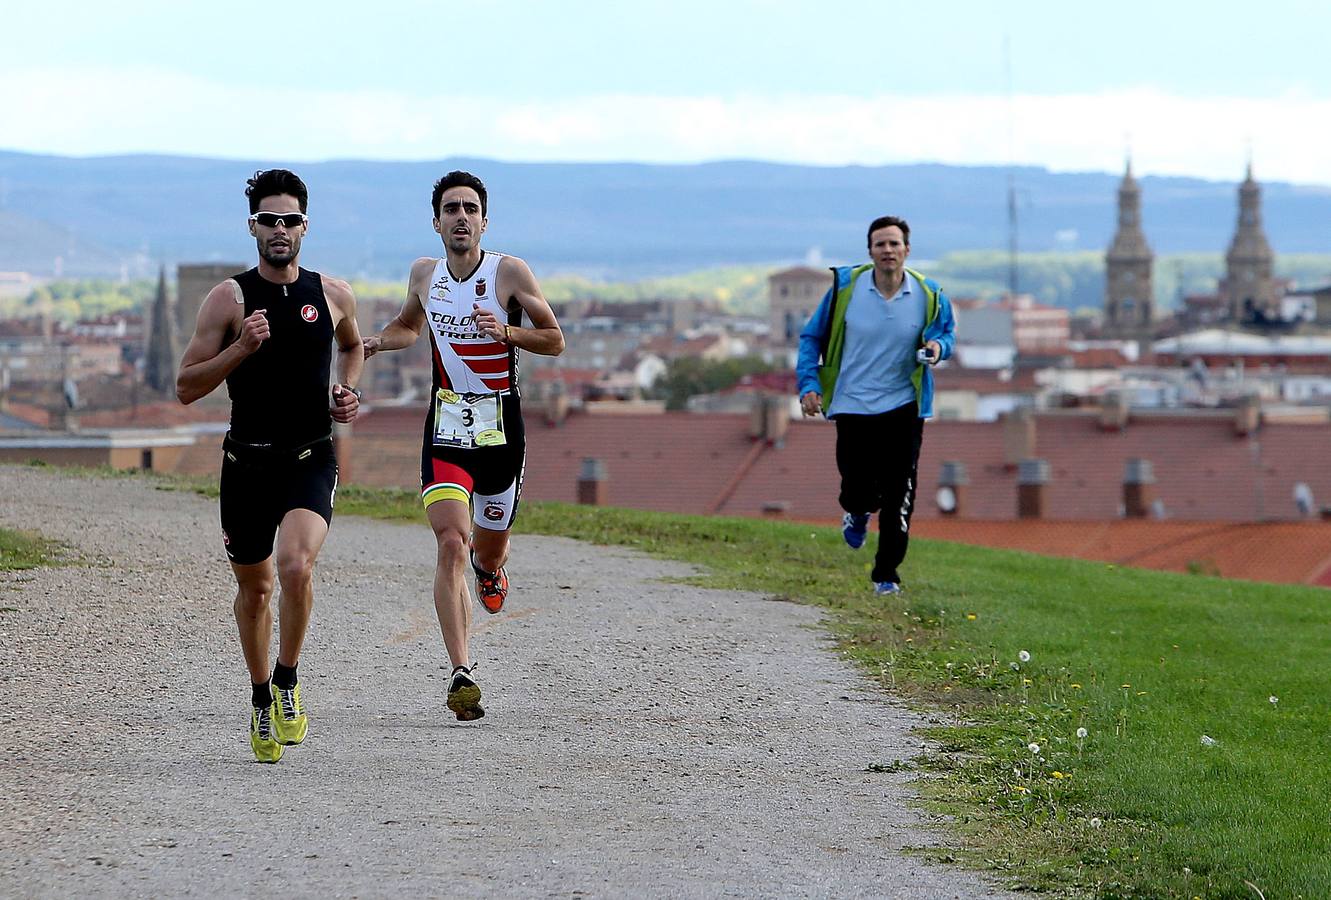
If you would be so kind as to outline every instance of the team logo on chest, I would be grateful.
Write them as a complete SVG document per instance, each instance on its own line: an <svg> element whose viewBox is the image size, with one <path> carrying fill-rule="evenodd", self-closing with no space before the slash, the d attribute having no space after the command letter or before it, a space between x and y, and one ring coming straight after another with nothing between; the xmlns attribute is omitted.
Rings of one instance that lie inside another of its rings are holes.
<svg viewBox="0 0 1331 900"><path fill-rule="evenodd" d="M305 304L299 313L304 321L312 323L318 319L318 311L316 307L310 304Z"/></svg>
<svg viewBox="0 0 1331 900"><path fill-rule="evenodd" d="M487 284L486 279L482 277L477 280L474 286L475 294L478 298L486 296Z"/></svg>

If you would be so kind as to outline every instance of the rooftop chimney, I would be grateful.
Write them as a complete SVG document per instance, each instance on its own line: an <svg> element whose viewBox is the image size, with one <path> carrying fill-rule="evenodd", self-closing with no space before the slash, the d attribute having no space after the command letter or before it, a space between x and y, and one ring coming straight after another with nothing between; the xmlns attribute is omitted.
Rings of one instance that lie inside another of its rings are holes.
<svg viewBox="0 0 1331 900"><path fill-rule="evenodd" d="M1235 433L1239 436L1246 436L1257 431L1260 426L1261 418L1261 399L1259 395L1253 394L1246 394L1239 399L1236 409L1235 418Z"/></svg>
<svg viewBox="0 0 1331 900"><path fill-rule="evenodd" d="M1146 518L1152 514L1152 506L1155 500L1155 482L1152 463L1148 460L1136 458L1126 459L1123 484L1124 515L1128 518Z"/></svg>
<svg viewBox="0 0 1331 900"><path fill-rule="evenodd" d="M577 483L577 500L578 504L601 506L606 505L608 475L606 467L602 460L594 458L584 458L582 464Z"/></svg>
<svg viewBox="0 0 1331 900"><path fill-rule="evenodd" d="M1029 407L1018 407L1003 417L1004 466L1010 471L1018 467L1021 461L1034 456L1036 441L1036 425L1033 412Z"/></svg>
<svg viewBox="0 0 1331 900"><path fill-rule="evenodd" d="M755 441L764 440L767 444L780 447L783 443L790 421L789 400L786 396L765 391L761 391L754 394L751 412L749 435Z"/></svg>
<svg viewBox="0 0 1331 900"><path fill-rule="evenodd" d="M555 381L550 387L544 400L544 414L546 425L550 427L556 427L562 424L568 416L571 403L566 389L562 381Z"/></svg>
<svg viewBox="0 0 1331 900"><path fill-rule="evenodd" d="M1018 487L1017 510L1018 518L1044 518L1046 511L1046 486L1050 478L1050 467L1048 461L1043 459L1024 459L1019 462L1018 473Z"/></svg>
<svg viewBox="0 0 1331 900"><path fill-rule="evenodd" d="M1121 431L1126 428L1129 418L1129 404L1127 396L1123 392L1114 391L1105 394L1102 399L1100 423L1101 431Z"/></svg>
<svg viewBox="0 0 1331 900"><path fill-rule="evenodd" d="M940 513L945 516L961 516L964 512L969 479L964 463L957 461L943 461L941 465L937 503Z"/></svg>

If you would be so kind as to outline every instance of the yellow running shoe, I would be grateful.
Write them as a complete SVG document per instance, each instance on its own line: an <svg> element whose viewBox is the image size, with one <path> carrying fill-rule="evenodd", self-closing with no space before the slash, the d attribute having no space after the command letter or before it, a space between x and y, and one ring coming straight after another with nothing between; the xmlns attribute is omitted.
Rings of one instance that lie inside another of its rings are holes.
<svg viewBox="0 0 1331 900"><path fill-rule="evenodd" d="M480 706L481 692L474 678L474 665L470 667L460 666L455 667L450 678L447 696L447 705L460 721L473 721L484 716L484 709Z"/></svg>
<svg viewBox="0 0 1331 900"><path fill-rule="evenodd" d="M273 683L271 688L274 702L273 727L277 741L283 745L297 745L303 742L307 732L308 720L303 708L299 682L292 689L286 690Z"/></svg>
<svg viewBox="0 0 1331 900"><path fill-rule="evenodd" d="M284 749L281 743L275 739L273 724L275 713L275 704L270 703L267 707L251 707L250 738L253 751L258 762L275 763L281 759Z"/></svg>

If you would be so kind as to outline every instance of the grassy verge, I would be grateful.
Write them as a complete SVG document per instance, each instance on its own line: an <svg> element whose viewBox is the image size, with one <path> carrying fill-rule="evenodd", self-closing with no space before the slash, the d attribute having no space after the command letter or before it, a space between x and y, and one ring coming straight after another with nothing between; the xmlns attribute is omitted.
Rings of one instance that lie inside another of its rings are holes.
<svg viewBox="0 0 1331 900"><path fill-rule="evenodd" d="M1331 756L1328 752L1326 635L1331 634L1331 598L1322 590L1161 573L935 542L915 541L904 573L909 593L890 601L870 595L867 574L873 545L853 554L833 529L751 520L726 520L542 504L523 508L522 530L622 545L705 565L707 586L755 590L828 608L844 650L886 686L923 704L956 712L957 723L928 730L946 751L920 763L934 774L921 783L935 808L950 813L966 841L965 861L1001 871L1015 886L1102 897L1256 898L1247 881L1270 897L1331 896Z"/></svg>
<svg viewBox="0 0 1331 900"><path fill-rule="evenodd" d="M909 590L898 598L874 598L867 578L873 546L849 552L834 529L748 519L722 519L526 502L517 530L626 546L704 566L699 585L753 590L826 608L843 650L885 686L918 704L956 714L927 732L944 751L917 761L879 760L871 768L921 767L930 775L919 783L933 808L949 813L964 839L963 862L999 871L1012 885L1076 896L1205 898L1331 897L1331 742L1328 738L1327 635L1331 633L1331 596L1322 590L1162 573L928 541L915 541L903 573ZM338 512L422 522L415 491L339 490Z"/></svg>
<svg viewBox="0 0 1331 900"><path fill-rule="evenodd" d="M58 545L33 533L0 528L0 571L8 571L29 569L58 562L59 549Z"/></svg>

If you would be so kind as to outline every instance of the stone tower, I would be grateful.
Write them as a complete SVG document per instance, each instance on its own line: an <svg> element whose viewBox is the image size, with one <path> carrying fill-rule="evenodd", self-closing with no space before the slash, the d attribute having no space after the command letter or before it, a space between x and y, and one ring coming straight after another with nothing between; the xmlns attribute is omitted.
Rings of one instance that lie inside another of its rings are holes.
<svg viewBox="0 0 1331 900"><path fill-rule="evenodd" d="M152 390L161 393L173 393L175 384L177 355L175 323L175 312L170 303L163 266L159 275L159 282L151 313L151 323L145 357L144 383Z"/></svg>
<svg viewBox="0 0 1331 900"><path fill-rule="evenodd" d="M1107 333L1123 337L1149 339L1153 315L1152 253L1141 226L1141 190L1132 172L1130 159L1118 191L1118 226L1106 256L1106 292L1104 325Z"/></svg>
<svg viewBox="0 0 1331 900"><path fill-rule="evenodd" d="M1262 228L1260 186L1254 181L1251 161L1248 165L1245 179L1239 187L1239 214L1236 230L1226 256L1226 275L1221 284L1220 291L1233 322L1250 322L1262 316L1276 318L1277 288L1273 275L1274 255Z"/></svg>

